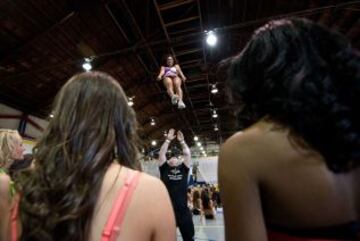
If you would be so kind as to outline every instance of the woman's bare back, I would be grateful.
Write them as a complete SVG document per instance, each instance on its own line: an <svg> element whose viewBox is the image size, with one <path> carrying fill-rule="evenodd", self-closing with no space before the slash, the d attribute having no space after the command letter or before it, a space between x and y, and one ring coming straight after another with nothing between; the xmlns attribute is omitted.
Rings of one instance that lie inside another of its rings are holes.
<svg viewBox="0 0 360 241"><path fill-rule="evenodd" d="M267 224L297 229L324 227L346 223L352 221L359 220L359 201L360 170L356 169L347 173L337 174L330 171L322 157L318 152L301 147L289 133L288 129L282 128L269 121L262 120L240 133L233 135L223 146L220 156L219 173L222 187L226 194L224 195L225 203L225 213L227 217L225 225L229 223L234 226L233 230L244 230L244 237L253 237L258 240L265 240ZM240 210L232 215L228 210Z"/></svg>
<svg viewBox="0 0 360 241"><path fill-rule="evenodd" d="M170 240L175 240L176 234L176 228L171 204L166 190L161 181L146 174L142 173L125 215L124 221L120 229L120 234L117 240L138 240L140 241L161 240L165 241ZM99 240L112 209L113 203L117 197L119 190L123 187L126 175L130 170L117 164L113 164L106 173L95 209L91 229L91 241Z"/></svg>

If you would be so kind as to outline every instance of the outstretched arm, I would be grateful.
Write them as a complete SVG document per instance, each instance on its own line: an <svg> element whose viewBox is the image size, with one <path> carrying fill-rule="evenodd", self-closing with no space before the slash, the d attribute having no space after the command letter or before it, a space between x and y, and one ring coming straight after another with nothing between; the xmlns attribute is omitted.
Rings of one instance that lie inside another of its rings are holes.
<svg viewBox="0 0 360 241"><path fill-rule="evenodd" d="M166 155L170 142L176 137L174 129L170 129L168 132L167 136L165 141L161 147L159 153L159 166L163 165L166 161Z"/></svg>
<svg viewBox="0 0 360 241"><path fill-rule="evenodd" d="M165 72L165 70L163 66L161 66L159 76L158 74L157 80L161 80Z"/></svg>
<svg viewBox="0 0 360 241"><path fill-rule="evenodd" d="M179 73L179 74L181 78L185 83L186 79L186 78L183 73L179 65L175 65L176 68Z"/></svg>
<svg viewBox="0 0 360 241"><path fill-rule="evenodd" d="M191 158L191 153L189 148L184 139L183 133L180 131L178 131L177 134L177 138L181 145L184 158L184 163L189 169L191 164L191 162L190 164Z"/></svg>

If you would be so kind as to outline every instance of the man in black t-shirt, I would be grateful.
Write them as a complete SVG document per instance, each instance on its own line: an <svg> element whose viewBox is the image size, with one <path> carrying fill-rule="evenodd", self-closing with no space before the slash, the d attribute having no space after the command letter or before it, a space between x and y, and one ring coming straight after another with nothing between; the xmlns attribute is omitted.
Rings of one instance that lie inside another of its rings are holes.
<svg viewBox="0 0 360 241"><path fill-rule="evenodd" d="M159 166L161 178L165 185L169 193L175 214L177 226L178 226L184 241L194 241L194 226L191 213L187 205L187 186L191 155L189 147L185 144L183 133L179 130L175 136L175 129L170 129L167 135L167 137L160 149L159 156ZM166 155L169 145L176 136L181 145L183 154L183 158L176 156L176 152L168 161Z"/></svg>

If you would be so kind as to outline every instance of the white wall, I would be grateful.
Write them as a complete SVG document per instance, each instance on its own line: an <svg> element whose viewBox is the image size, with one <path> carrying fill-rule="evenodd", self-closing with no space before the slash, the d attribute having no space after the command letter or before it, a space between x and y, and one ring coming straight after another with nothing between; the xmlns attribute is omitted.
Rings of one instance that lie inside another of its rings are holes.
<svg viewBox="0 0 360 241"><path fill-rule="evenodd" d="M29 136L34 137L35 139L39 138L42 134L42 131L38 129L29 123L27 123L26 128L25 134ZM43 129L47 128L48 122L47 120L41 119L37 117L33 116L29 116L28 118L35 122L38 125Z"/></svg>
<svg viewBox="0 0 360 241"><path fill-rule="evenodd" d="M205 157L197 158L193 160L193 163L198 163L198 171L199 173L197 181L203 181L209 183L218 183L218 179L217 175L218 169L218 158L219 157L216 156L212 157Z"/></svg>
<svg viewBox="0 0 360 241"><path fill-rule="evenodd" d="M19 123L20 123L20 119L14 118L8 119L10 118L0 118L0 128L17 129L18 129ZM7 106L2 104L0 104L0 115L22 115L22 112L13 108Z"/></svg>
<svg viewBox="0 0 360 241"><path fill-rule="evenodd" d="M146 173L159 178L160 177L160 173L158 163L159 162L155 159L147 161L142 161L141 163L142 169L142 171Z"/></svg>
<svg viewBox="0 0 360 241"><path fill-rule="evenodd" d="M20 118L16 117L12 118L1 118L1 116L12 115L20 116L24 113L20 111L10 107L3 104L0 104L0 128L4 128L13 129L17 130L19 126L20 122ZM29 136L34 139L36 139L40 137L42 133L42 131L38 129L30 123L28 121L26 127L25 131L25 135ZM48 126L48 121L34 116L29 115L28 118L35 122L38 125L44 129Z"/></svg>

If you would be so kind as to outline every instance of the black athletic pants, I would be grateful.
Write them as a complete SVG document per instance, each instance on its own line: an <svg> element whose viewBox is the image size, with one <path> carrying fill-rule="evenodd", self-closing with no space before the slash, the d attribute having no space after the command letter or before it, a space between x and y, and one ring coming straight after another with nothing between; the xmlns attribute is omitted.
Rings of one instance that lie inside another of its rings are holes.
<svg viewBox="0 0 360 241"><path fill-rule="evenodd" d="M194 232L195 234L194 226L191 213L189 209L187 208L184 210L175 210L176 223L179 228L181 234L184 241L193 241L194 239Z"/></svg>

